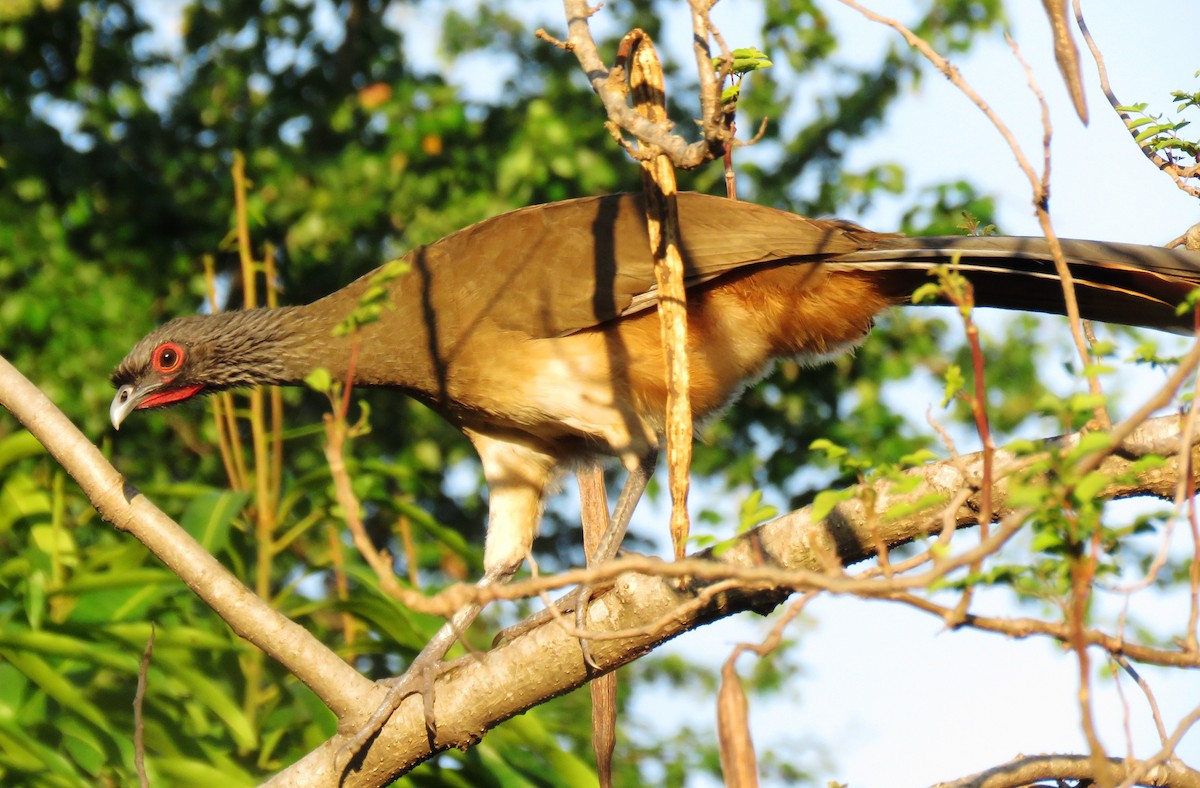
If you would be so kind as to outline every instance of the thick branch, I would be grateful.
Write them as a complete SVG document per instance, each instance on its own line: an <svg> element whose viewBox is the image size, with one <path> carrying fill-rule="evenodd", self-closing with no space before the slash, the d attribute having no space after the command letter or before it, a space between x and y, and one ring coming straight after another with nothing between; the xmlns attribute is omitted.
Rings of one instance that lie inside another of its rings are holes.
<svg viewBox="0 0 1200 788"><path fill-rule="evenodd" d="M1093 781L1100 778L1090 757L1085 755L1039 755L1021 757L1010 762L958 780L938 784L933 788L1016 788L1041 781L1065 780ZM1159 786L1166 788L1200 788L1200 773L1177 762L1169 762L1153 766L1137 779L1136 785ZM1141 762L1110 758L1106 777L1111 781L1124 780L1142 766Z"/></svg>
<svg viewBox="0 0 1200 788"><path fill-rule="evenodd" d="M646 558L622 559L585 572L589 579L613 578L613 587L592 600L588 618L592 657L605 672L636 659L679 634L741 611L770 611L797 588L856 587L873 581L884 594L891 580L872 581L829 574L831 563L846 565L874 556L879 537L889 548L942 531L942 518L928 511L885 522L867 517L863 505L851 500L824 521L813 521L807 509L788 514L697 557L680 563L658 563ZM489 728L538 704L579 687L589 679L575 633L553 621L482 655L465 657L451 664L437 682L435 696L440 738L432 751L426 736L421 698L414 696L401 705L364 757L346 776L346 786L383 785L439 751L476 743ZM874 497L878 511L940 491L971 488L983 459L976 454L912 470L924 483L912 492L895 496L882 482ZM1099 470L1119 475L1141 455L1170 452L1180 437L1180 419L1166 416L1146 423L1123 441L1121 454L1108 457ZM344 740L336 736L270 781L272 785L311 786L327 784L335 772L335 758ZM1170 498L1175 491L1177 463L1169 463L1133 483L1114 483L1102 495L1111 498L1146 494ZM956 526L975 524L978 502L974 494L949 514ZM998 477L1024 461L1001 450L995 453ZM1007 511L1003 480L992 491L998 514ZM498 597L529 590L525 581L493 591ZM1072 445L1079 436L1068 436L1048 442L1052 449ZM1145 649L1145 656L1170 660L1176 652ZM1188 654L1183 663L1200 667L1200 655ZM603 636L616 631L630 634L621 640ZM584 579L578 571L563 578L572 582ZM680 573L689 574L691 582L679 582ZM643 573L628 572L635 564Z"/></svg>
<svg viewBox="0 0 1200 788"><path fill-rule="evenodd" d="M11 412L50 452L59 463L77 481L104 519L140 540L240 635L274 658L314 691L340 717L362 708L375 686L299 625L280 614L228 572L209 552L130 484L116 470L99 451L50 400L5 359L0 356L0 404Z"/></svg>

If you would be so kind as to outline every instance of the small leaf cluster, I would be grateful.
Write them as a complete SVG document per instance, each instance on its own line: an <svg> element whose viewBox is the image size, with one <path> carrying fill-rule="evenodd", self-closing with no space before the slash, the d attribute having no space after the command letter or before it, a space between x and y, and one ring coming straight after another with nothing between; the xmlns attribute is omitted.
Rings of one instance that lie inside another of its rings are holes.
<svg viewBox="0 0 1200 788"><path fill-rule="evenodd" d="M1117 107L1117 110L1132 116L1126 123L1136 142L1147 150L1157 153L1165 151L1184 155L1195 161L1200 155L1200 141L1179 138L1178 132L1191 124L1188 120L1164 120L1162 115L1153 115L1147 112L1148 104L1143 102L1137 104ZM1171 96L1178 102L1176 110L1181 112L1186 109L1200 106L1200 93L1187 93L1180 91L1174 91Z"/></svg>
<svg viewBox="0 0 1200 788"><path fill-rule="evenodd" d="M1009 505L1015 508L1030 508L1031 549L1036 555L1015 586L1018 592L1042 598L1064 598L1070 590L1072 563L1091 557L1096 561L1097 578L1114 577L1121 571L1117 560L1124 537L1151 529L1151 520L1141 518L1130 524L1109 526L1103 517L1106 501L1105 490L1117 482L1131 483L1142 474L1162 466L1166 461L1161 457L1152 455L1141 458L1122 474L1111 474L1098 469L1089 469L1082 463L1113 450L1112 436L1103 431L1085 432L1075 445L1059 450L1047 452L1031 442L1019 442L1008 447L1018 455L1028 457L1031 461L1022 472L1009 480ZM1063 401L1062 406L1082 412L1093 410L1087 396Z"/></svg>
<svg viewBox="0 0 1200 788"><path fill-rule="evenodd" d="M727 67L727 72L733 79L733 84L726 86L723 90L721 98L723 104L735 103L740 96L741 84L745 76L753 71L769 68L774 64L762 51L754 47L736 49L731 52L732 60L728 60L724 57L714 57L712 60L714 68L720 73Z"/></svg>
<svg viewBox="0 0 1200 788"><path fill-rule="evenodd" d="M921 476L904 472L936 460L936 454L928 449L920 449L900 457L895 463L878 462L867 456L852 454L847 448L823 438L814 441L810 446L811 451L819 452L842 469L858 476L861 484L843 489L830 489L819 492L814 499L811 512L813 521L819 521L827 517L840 503L860 497L870 506L874 503L874 486L883 481L892 493L902 495L912 492L922 484ZM946 498L943 494L929 494L913 502L900 503L879 514L886 519L905 517L933 508L945 502Z"/></svg>
<svg viewBox="0 0 1200 788"><path fill-rule="evenodd" d="M397 259L387 262L371 275L367 288L361 295L355 308L331 330L334 336L343 336L348 335L371 323L378 321L384 310L392 308L390 283L409 272L411 267L407 260Z"/></svg>

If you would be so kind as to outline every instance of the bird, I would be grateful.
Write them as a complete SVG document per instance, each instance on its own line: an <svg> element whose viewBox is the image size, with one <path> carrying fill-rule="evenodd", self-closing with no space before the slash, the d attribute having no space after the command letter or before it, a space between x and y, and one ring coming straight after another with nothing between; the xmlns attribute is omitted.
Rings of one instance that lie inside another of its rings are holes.
<svg viewBox="0 0 1200 788"><path fill-rule="evenodd" d="M613 556L651 470L663 432L667 392L654 271L642 196L618 193L525 207L480 222L405 254L402 275L382 279L375 271L310 304L179 317L150 332L132 348L110 377L117 390L109 411L116 429L134 412L168 406L212 392L254 385L299 385L318 367L345 381L352 338L333 331L366 295L387 288L379 319L361 326L352 385L395 389L428 405L468 437L478 453L489 495L482 584L505 582L517 572L531 548L548 492L565 468L615 456L629 474L597 557ZM716 416L778 358L817 363L859 345L882 310L907 303L934 267L952 262L973 283L976 305L1065 314L1062 288L1045 238L998 236L914 237L873 231L843 220L814 219L745 201L685 192L676 196L687 293L690 404L697 423ZM1061 246L1074 277L1080 312L1085 318L1190 333L1194 323L1175 309L1200 282L1200 253L1128 244L1067 240ZM479 612L470 604L453 617L409 667L429 670Z"/></svg>

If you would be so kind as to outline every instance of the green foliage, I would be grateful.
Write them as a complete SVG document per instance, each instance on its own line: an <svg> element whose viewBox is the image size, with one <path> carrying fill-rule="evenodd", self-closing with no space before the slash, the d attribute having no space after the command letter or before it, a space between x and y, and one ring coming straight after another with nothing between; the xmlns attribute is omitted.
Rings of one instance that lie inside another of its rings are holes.
<svg viewBox="0 0 1200 788"><path fill-rule="evenodd" d="M713 66L719 73L724 69L728 68L728 73L733 79L733 83L722 90L721 101L725 104L736 102L740 95L742 82L745 76L751 72L772 67L772 63L766 55L756 47L734 49L731 53L731 60L727 63L724 57L713 57Z"/></svg>
<svg viewBox="0 0 1200 788"><path fill-rule="evenodd" d="M1195 174L1190 174L1200 156L1200 140L1184 138L1178 133L1190 125L1192 121L1166 119L1160 114L1152 114L1148 111L1149 103L1142 102L1133 105L1117 107L1119 111L1125 114L1127 127L1137 143L1148 153L1157 154L1182 172L1181 178L1194 178ZM1176 113L1182 113L1200 108L1200 92L1172 91L1171 97L1176 103Z"/></svg>
<svg viewBox="0 0 1200 788"><path fill-rule="evenodd" d="M392 309L389 284L410 271L410 267L406 261L397 259L384 264L376 272L372 274L367 288L360 297L355 309L348 314L333 330L334 335L339 336L350 334L363 326L377 321L386 309Z"/></svg>
<svg viewBox="0 0 1200 788"><path fill-rule="evenodd" d="M745 499L739 508L737 532L743 533L775 517L779 513L777 507L762 503L763 494L761 490L756 490Z"/></svg>

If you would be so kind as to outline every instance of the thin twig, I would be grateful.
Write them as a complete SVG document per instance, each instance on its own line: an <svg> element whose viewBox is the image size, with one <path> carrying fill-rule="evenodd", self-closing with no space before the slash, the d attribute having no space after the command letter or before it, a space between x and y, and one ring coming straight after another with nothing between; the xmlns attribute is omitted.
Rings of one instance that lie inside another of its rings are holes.
<svg viewBox="0 0 1200 788"><path fill-rule="evenodd" d="M1111 86L1104 59L1098 46L1091 35L1081 10L1080 0L1073 0L1072 4L1075 17L1084 38L1096 64L1102 91L1112 108L1125 124L1135 142L1139 133L1133 124L1134 120L1128 113L1121 109L1122 105ZM1168 175L1179 189L1194 197L1200 198L1200 187L1194 186L1185 182L1184 177L1196 177L1195 168L1180 168L1173 162L1159 155L1147 145L1137 143L1137 147L1156 168Z"/></svg>
<svg viewBox="0 0 1200 788"><path fill-rule="evenodd" d="M559 41L543 31L538 36L575 55L591 86L603 103L612 131L619 129L636 138L641 144L657 147L677 168L692 169L722 155L733 136L720 113L704 115L699 122L704 138L689 144L682 136L672 133L671 123L656 123L637 112L629 103L625 72L619 61L611 70L603 63L587 22L596 10L589 7L586 0L564 0L563 4L569 34L565 41ZM701 66L697 55L700 81L708 80L712 71L711 60ZM629 146L623 146L637 161L645 158Z"/></svg>
<svg viewBox="0 0 1200 788"><path fill-rule="evenodd" d="M1112 656L1113 660L1131 677L1143 692L1151 711L1152 718L1159 736L1161 744L1165 746L1169 738L1155 697L1151 689L1145 680L1124 655L1118 654Z"/></svg>
<svg viewBox="0 0 1200 788"><path fill-rule="evenodd" d="M147 641L139 666L135 696L133 701L134 721L134 742L135 766L141 788L148 788L149 782L145 766L144 725L143 710L144 700L148 684L148 671L156 636L156 626L151 622L150 636Z"/></svg>
<svg viewBox="0 0 1200 788"><path fill-rule="evenodd" d="M1180 778L1163 784L1183 788L1200 788L1200 773L1188 768L1175 757L1175 750L1183 737L1200 719L1200 706L1198 706L1181 720L1158 752L1149 758L1134 764L1126 778L1117 788L1131 788L1142 783L1153 770L1166 766L1176 771Z"/></svg>

